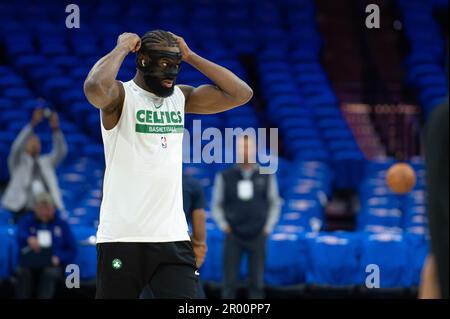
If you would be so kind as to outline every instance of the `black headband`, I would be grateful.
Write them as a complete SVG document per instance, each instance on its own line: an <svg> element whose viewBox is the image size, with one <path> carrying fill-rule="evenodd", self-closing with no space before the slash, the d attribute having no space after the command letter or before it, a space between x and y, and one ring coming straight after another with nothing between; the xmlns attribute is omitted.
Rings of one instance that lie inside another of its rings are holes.
<svg viewBox="0 0 450 319"><path fill-rule="evenodd" d="M173 52L161 50L155 50L141 49L139 52L143 54L144 54L158 58L166 57L167 58L171 58L177 60L181 60L182 58L182 56L180 52Z"/></svg>

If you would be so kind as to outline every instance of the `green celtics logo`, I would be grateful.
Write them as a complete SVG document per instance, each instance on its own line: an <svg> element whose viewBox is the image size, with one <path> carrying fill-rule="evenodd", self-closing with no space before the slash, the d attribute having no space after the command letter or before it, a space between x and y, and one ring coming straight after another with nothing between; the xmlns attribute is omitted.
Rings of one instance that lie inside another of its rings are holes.
<svg viewBox="0 0 450 319"><path fill-rule="evenodd" d="M181 111L161 111L141 110L136 111L136 117L135 132L139 133L152 134L161 134L180 133L184 132L183 120L183 116Z"/></svg>
<svg viewBox="0 0 450 319"><path fill-rule="evenodd" d="M122 268L122 261L119 259L117 258L113 260L112 263L112 267L116 270L118 270Z"/></svg>

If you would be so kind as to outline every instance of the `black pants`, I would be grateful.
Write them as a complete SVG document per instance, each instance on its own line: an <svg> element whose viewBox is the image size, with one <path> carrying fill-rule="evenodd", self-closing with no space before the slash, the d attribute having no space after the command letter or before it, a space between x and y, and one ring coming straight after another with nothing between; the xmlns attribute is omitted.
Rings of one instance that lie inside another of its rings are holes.
<svg viewBox="0 0 450 319"><path fill-rule="evenodd" d="M146 286L143 290L139 298L140 299L153 299L155 298L151 290L149 285L146 285ZM199 279L197 285L197 290L195 299L206 299L206 295L201 282Z"/></svg>
<svg viewBox="0 0 450 319"><path fill-rule="evenodd" d="M178 242L158 243L126 243L122 242L112 243L102 243L97 245L97 284L96 299L126 299L130 298L137 299L146 285L149 284L155 298L168 298L191 299L195 298L198 276L193 249L190 241L182 241Z"/></svg>
<svg viewBox="0 0 450 319"><path fill-rule="evenodd" d="M16 287L16 299L30 299L34 297L34 295L39 299L50 299L54 297L57 282L63 278L62 267L47 267L39 269L32 269L19 267L16 273L17 282Z"/></svg>
<svg viewBox="0 0 450 319"><path fill-rule="evenodd" d="M244 253L248 253L249 287L249 299L260 299L264 298L264 270L266 247L266 235L262 234L253 239L248 240L239 238L232 234L227 234L224 244L224 281L223 285L222 298L227 299L236 299L236 290L239 279L240 266L242 257Z"/></svg>

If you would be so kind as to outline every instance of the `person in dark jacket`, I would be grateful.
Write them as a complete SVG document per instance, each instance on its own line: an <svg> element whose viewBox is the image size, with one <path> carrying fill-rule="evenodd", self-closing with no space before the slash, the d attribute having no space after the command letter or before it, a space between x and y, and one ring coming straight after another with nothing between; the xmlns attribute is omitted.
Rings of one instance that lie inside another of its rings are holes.
<svg viewBox="0 0 450 319"><path fill-rule="evenodd" d="M275 175L261 174L259 167L256 163L256 146L253 139L246 135L239 138L237 142L238 148L238 158L242 158L242 162L220 173L216 177L213 194L212 214L217 224L226 235L224 246L224 278L222 298L227 299L236 299L236 289L242 255L248 253L249 279L249 299L260 299L264 297L264 270L266 243L267 237L272 231L279 218L280 201Z"/></svg>
<svg viewBox="0 0 450 319"><path fill-rule="evenodd" d="M17 280L16 291L16 297L19 299L31 299L35 294L38 299L48 299L53 298L57 282L63 278L64 267L74 261L77 252L75 239L67 223L61 219L55 210L51 195L47 193L41 193L35 196L35 208L33 212L23 216L18 225L18 233L17 235L19 251L19 265L16 275Z"/></svg>

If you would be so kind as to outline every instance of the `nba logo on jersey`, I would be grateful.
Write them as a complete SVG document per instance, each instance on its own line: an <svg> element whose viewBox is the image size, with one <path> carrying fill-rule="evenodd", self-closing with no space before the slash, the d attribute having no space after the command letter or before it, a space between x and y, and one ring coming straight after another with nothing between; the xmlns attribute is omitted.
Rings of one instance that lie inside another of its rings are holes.
<svg viewBox="0 0 450 319"><path fill-rule="evenodd" d="M162 148L165 148L163 149L167 148L167 139L164 135L162 138L161 136L161 144Z"/></svg>

